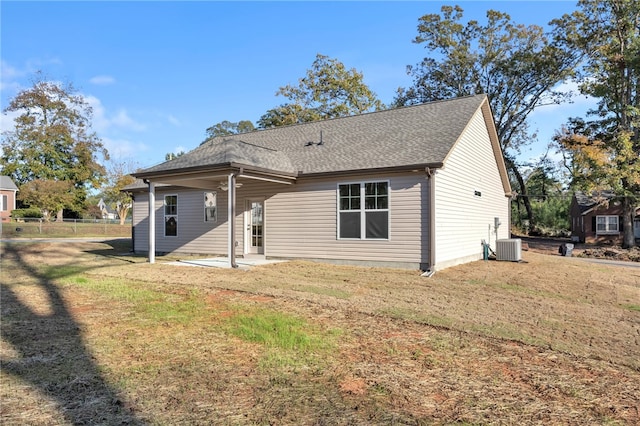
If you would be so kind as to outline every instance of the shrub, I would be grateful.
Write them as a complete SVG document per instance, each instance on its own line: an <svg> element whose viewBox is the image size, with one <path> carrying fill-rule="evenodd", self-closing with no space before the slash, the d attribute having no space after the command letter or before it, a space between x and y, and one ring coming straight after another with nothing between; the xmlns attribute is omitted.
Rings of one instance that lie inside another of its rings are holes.
<svg viewBox="0 0 640 426"><path fill-rule="evenodd" d="M12 218L42 218L42 213L39 208L29 207L31 208L14 209L11 214Z"/></svg>

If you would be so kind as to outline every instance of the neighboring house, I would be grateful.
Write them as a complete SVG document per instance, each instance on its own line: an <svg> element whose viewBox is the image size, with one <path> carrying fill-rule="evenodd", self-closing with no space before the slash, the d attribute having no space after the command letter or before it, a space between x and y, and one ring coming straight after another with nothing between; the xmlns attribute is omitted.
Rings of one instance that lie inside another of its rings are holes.
<svg viewBox="0 0 640 426"><path fill-rule="evenodd" d="M508 239L511 190L487 97L479 95L359 115L214 138L185 155L135 173L138 183L126 188L134 195L133 218L134 251L148 253L152 263L156 252L226 254L232 267L236 257L258 254L274 258L293 258L345 263L406 267L432 271L482 258L482 240Z"/></svg>
<svg viewBox="0 0 640 426"><path fill-rule="evenodd" d="M117 214L109 205L105 203L103 199L101 198L98 203L97 205L99 208L102 214L102 218L104 219L113 220L118 218Z"/></svg>
<svg viewBox="0 0 640 426"><path fill-rule="evenodd" d="M18 188L9 176L0 176L0 220L3 222L9 222L11 218L11 213L16 207L16 195Z"/></svg>
<svg viewBox="0 0 640 426"><path fill-rule="evenodd" d="M613 193L603 192L592 197L577 191L572 198L570 209L572 238L576 241L585 243L621 244L623 240L623 208L622 203L614 198ZM634 221L634 233L636 238L640 238L640 207Z"/></svg>

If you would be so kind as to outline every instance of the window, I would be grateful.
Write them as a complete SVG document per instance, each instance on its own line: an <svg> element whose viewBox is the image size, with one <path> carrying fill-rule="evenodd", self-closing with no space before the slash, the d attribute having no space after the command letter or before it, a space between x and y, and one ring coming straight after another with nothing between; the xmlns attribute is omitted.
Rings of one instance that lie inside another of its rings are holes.
<svg viewBox="0 0 640 426"><path fill-rule="evenodd" d="M217 192L204 192L204 221L207 222L213 222L213 223L217 222Z"/></svg>
<svg viewBox="0 0 640 426"><path fill-rule="evenodd" d="M596 216L596 234L619 233L619 220L618 216Z"/></svg>
<svg viewBox="0 0 640 426"><path fill-rule="evenodd" d="M177 228L178 218L177 214L178 210L178 199L177 195L166 195L164 199L164 208L165 230L165 236L177 236Z"/></svg>
<svg viewBox="0 0 640 426"><path fill-rule="evenodd" d="M338 184L338 239L389 239L389 205L388 182L367 182L362 183Z"/></svg>
<svg viewBox="0 0 640 426"><path fill-rule="evenodd" d="M3 211L7 211L8 209L8 196L6 195L2 195L1 202L1 210Z"/></svg>

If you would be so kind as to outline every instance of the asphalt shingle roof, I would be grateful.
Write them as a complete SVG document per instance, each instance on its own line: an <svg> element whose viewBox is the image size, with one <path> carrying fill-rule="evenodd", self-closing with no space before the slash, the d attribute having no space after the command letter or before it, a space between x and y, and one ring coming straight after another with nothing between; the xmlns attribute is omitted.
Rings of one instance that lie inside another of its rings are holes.
<svg viewBox="0 0 640 426"><path fill-rule="evenodd" d="M588 195L581 191L576 191L574 195L575 195L576 202L582 214L590 210L595 206L601 204L604 200L609 200L615 196L612 191L605 191L595 192L591 195Z"/></svg>
<svg viewBox="0 0 640 426"><path fill-rule="evenodd" d="M224 137L210 141L181 156L169 161L144 170L143 173L198 167L212 165L233 163L290 173L296 172L289 159L283 152L269 147L244 142L244 134Z"/></svg>
<svg viewBox="0 0 640 426"><path fill-rule="evenodd" d="M472 96L346 117L213 138L187 154L141 171L142 174L180 170L233 163L275 171L308 174L396 167L429 164L441 164L475 113L486 99L485 95Z"/></svg>
<svg viewBox="0 0 640 426"><path fill-rule="evenodd" d="M0 189L7 190L18 190L17 186L15 184L9 176L0 176Z"/></svg>

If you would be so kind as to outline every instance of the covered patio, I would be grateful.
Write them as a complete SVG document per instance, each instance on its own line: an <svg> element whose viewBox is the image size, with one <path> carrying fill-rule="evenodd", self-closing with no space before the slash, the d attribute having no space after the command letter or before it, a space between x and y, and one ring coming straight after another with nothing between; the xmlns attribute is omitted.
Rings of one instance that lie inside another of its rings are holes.
<svg viewBox="0 0 640 426"><path fill-rule="evenodd" d="M287 185L295 183L297 176L288 158L277 151L248 144L237 139L228 139L216 145L210 145L196 149L204 151L198 156L184 156L134 174L136 178L140 179L148 186L149 208L148 214L149 238L148 263L155 263L156 243L156 199L155 194L157 186L170 186L208 190L221 190L227 192L228 228L227 257L206 261L213 266L223 262L230 268L238 268L235 239L236 225L236 193L241 184L238 179L263 181ZM201 164L195 159L206 159L206 164Z"/></svg>

